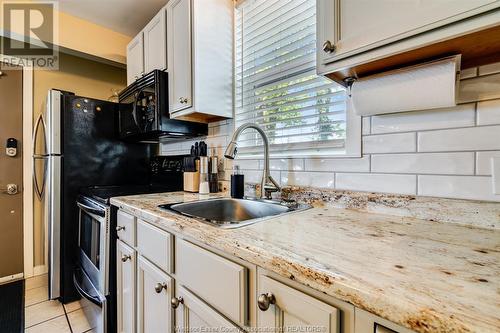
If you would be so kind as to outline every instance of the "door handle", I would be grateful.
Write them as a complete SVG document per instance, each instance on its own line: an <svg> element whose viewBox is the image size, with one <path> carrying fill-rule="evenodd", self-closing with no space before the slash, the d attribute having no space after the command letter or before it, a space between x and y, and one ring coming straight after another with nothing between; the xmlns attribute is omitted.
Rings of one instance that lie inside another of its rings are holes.
<svg viewBox="0 0 500 333"><path fill-rule="evenodd" d="M1 192L10 195L14 195L18 193L18 188L17 184L7 184L6 186L2 186L2 188Z"/></svg>

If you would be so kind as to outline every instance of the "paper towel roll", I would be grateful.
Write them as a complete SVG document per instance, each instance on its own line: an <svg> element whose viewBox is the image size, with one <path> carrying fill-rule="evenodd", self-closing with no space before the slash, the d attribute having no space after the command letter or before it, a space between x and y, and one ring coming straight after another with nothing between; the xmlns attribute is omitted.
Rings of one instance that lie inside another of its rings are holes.
<svg viewBox="0 0 500 333"><path fill-rule="evenodd" d="M364 116L400 112L412 111L455 106L456 102L460 62L460 55L459 55L427 63L396 70L360 79L354 82L351 88L351 97L354 110L356 114Z"/></svg>

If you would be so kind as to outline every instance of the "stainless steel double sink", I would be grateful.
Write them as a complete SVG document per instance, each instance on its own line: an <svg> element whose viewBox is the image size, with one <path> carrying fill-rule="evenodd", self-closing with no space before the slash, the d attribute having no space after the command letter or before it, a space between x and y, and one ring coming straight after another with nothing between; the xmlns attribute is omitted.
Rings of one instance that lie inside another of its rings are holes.
<svg viewBox="0 0 500 333"><path fill-rule="evenodd" d="M235 228L248 225L271 218L305 210L312 206L299 204L292 202L245 198L244 199L222 198L214 198L183 203L165 204L158 207L181 214L221 228Z"/></svg>

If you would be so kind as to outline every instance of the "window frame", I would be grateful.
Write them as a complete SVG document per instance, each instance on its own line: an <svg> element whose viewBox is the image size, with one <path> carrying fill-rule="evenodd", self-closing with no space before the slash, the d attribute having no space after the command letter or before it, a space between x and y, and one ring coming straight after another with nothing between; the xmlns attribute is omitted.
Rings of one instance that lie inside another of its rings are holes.
<svg viewBox="0 0 500 333"><path fill-rule="evenodd" d="M311 144L311 147L307 147L303 149L294 149L290 152L282 153L276 153L276 148L273 149L273 145L270 145L270 158L362 158L362 117L354 114L349 93L346 97L346 135L344 143L344 149L335 148L333 145L324 147L315 147L309 142L302 143L304 145ZM236 32L238 7L247 0L237 0L234 2L233 21L233 108L232 112L233 116L231 125L232 129L231 135L236 131L236 109L237 89L236 80L237 46L236 42L237 38ZM259 146L254 149L246 147L239 148L238 159L260 159L264 156L262 147ZM331 79L318 73L317 64L316 62L316 75ZM316 35L318 35L318 25L316 25ZM303 145L300 142L297 146Z"/></svg>

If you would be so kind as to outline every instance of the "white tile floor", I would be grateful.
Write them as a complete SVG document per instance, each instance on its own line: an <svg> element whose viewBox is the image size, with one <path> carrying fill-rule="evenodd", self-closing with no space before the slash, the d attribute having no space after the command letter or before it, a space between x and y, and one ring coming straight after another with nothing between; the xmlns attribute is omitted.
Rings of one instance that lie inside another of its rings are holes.
<svg viewBox="0 0 500 333"><path fill-rule="evenodd" d="M48 284L47 275L36 276L25 281L25 332L34 333L45 333L49 332L54 333L77 333L92 332L89 324L83 312L80 302L78 301L63 305L58 301L49 301L47 289Z"/></svg>

